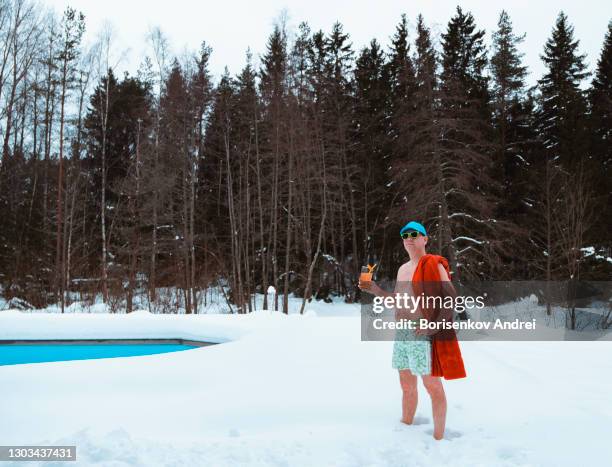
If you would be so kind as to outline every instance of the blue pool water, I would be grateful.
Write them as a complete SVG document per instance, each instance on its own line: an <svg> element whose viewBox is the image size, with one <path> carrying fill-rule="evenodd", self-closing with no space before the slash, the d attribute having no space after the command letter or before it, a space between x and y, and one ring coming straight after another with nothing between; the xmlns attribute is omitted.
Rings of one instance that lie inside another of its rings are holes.
<svg viewBox="0 0 612 467"><path fill-rule="evenodd" d="M168 344L44 344L10 345L0 345L0 365L62 361L137 356L179 351L195 348L195 345Z"/></svg>

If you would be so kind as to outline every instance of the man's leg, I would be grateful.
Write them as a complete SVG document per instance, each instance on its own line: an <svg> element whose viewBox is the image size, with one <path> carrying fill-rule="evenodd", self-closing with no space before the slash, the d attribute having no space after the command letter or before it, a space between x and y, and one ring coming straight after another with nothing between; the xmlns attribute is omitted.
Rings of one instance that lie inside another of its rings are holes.
<svg viewBox="0 0 612 467"><path fill-rule="evenodd" d="M444 388L440 377L434 377L426 375L422 376L423 383L427 390L431 398L432 404L432 412L434 423L434 430L433 437L437 440L442 439L444 433L447 408L447 403Z"/></svg>
<svg viewBox="0 0 612 467"><path fill-rule="evenodd" d="M407 368L406 370L399 370L400 382L402 390L402 422L408 424L412 424L416 410L418 401L417 382L417 377L410 372Z"/></svg>

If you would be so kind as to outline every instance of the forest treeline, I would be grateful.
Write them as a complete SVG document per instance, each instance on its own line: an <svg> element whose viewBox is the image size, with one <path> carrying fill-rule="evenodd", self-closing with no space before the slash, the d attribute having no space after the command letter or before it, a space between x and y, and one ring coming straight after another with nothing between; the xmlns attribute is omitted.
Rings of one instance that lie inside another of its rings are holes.
<svg viewBox="0 0 612 467"><path fill-rule="evenodd" d="M98 295L117 309L133 310L136 297L154 307L163 288L177 290L186 313L197 312L205 288L219 284L240 313L253 309L253 293L276 287L273 306L286 312L288 292L305 298L341 295L352 301L359 297L355 281L361 264L378 262L378 277L394 279L397 267L407 259L398 232L408 220L419 220L429 229L429 251L448 257L455 280L563 280L571 278L610 280L611 254L612 21L591 76L567 15L560 13L540 54L547 70L531 88L520 50L524 35L514 29L509 15L502 10L495 33L487 39L471 13L458 8L438 38L419 14L412 28L403 14L386 46L374 39L360 51L353 48L349 34L338 22L327 32L311 30L306 22L291 32L282 20L273 27L257 66L248 51L244 68L235 76L226 71L215 84L208 67L212 49L205 42L197 53L174 58L162 30L153 29L148 38L151 54L143 57L137 75L117 75L110 29L92 46L84 46L85 17L70 7L60 17L30 0L0 0L0 285L5 299L16 297L38 308L56 302L63 308L78 294L92 300Z"/></svg>

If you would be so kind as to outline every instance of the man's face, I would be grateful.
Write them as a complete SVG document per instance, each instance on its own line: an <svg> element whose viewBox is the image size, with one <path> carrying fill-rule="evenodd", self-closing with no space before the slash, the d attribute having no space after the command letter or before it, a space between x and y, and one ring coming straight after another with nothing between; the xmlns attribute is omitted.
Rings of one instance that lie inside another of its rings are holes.
<svg viewBox="0 0 612 467"><path fill-rule="evenodd" d="M415 239L410 236L403 240L404 247L408 252L408 249L425 249L428 239L429 238L418 233ZM412 231L407 231L410 232Z"/></svg>

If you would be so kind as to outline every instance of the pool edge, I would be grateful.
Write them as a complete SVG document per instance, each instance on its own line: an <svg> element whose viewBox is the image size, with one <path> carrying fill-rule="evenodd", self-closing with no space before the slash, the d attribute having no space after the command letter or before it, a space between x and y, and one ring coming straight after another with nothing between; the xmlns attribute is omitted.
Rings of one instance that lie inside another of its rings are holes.
<svg viewBox="0 0 612 467"><path fill-rule="evenodd" d="M73 344L77 345L98 344L171 344L190 345L199 347L219 344L218 343L179 338L144 338L132 339L122 338L118 339L106 338L95 338L93 339L0 339L0 345L39 345L44 344L48 345L61 344Z"/></svg>

